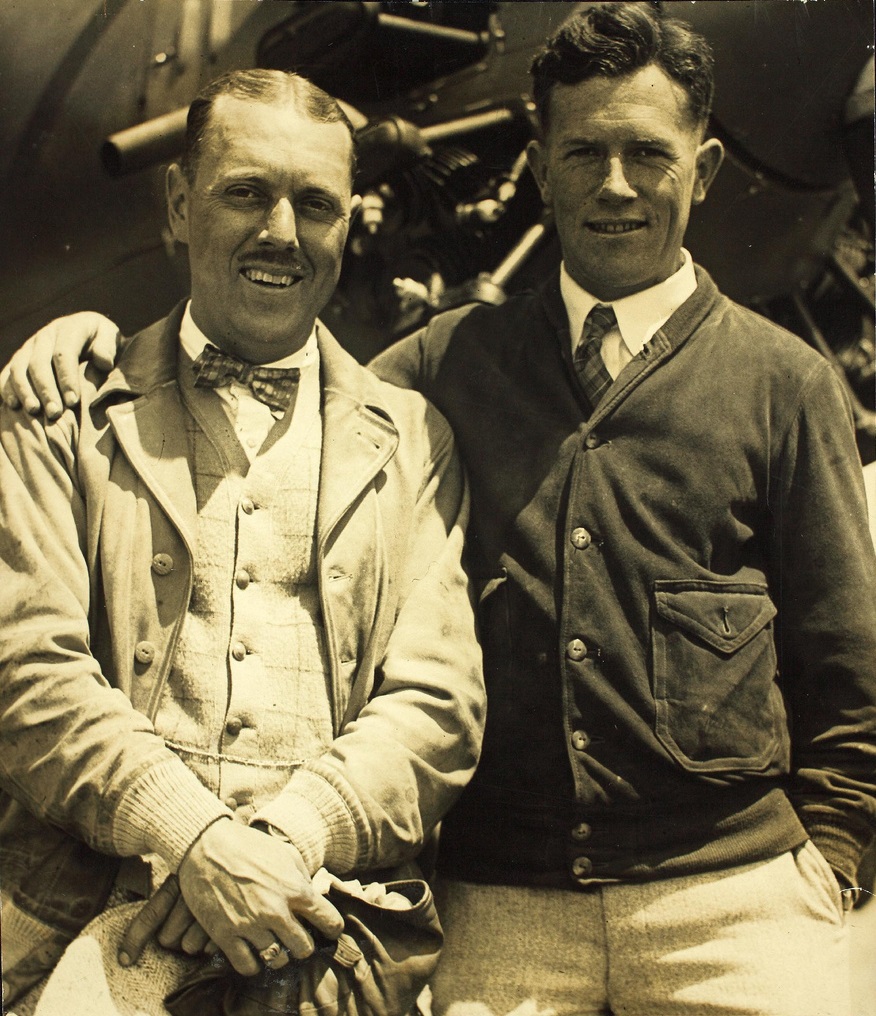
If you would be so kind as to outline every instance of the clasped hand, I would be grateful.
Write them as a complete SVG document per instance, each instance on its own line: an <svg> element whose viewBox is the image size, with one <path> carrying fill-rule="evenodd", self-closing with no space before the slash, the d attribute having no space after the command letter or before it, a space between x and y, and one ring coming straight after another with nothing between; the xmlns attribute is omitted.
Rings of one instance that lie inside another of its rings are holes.
<svg viewBox="0 0 876 1016"><path fill-rule="evenodd" d="M255 955L277 941L294 958L303 959L312 954L315 946L307 925L335 940L343 929L343 918L327 899L315 891L302 856L292 844L230 820L221 820L208 827L192 847L179 869L178 882L171 877L142 909L128 929L120 947L120 961L125 965L136 962L146 942L156 933L160 945L194 953L217 946L241 975L253 976L263 967ZM271 964L275 969L288 962L288 956L284 954Z"/></svg>

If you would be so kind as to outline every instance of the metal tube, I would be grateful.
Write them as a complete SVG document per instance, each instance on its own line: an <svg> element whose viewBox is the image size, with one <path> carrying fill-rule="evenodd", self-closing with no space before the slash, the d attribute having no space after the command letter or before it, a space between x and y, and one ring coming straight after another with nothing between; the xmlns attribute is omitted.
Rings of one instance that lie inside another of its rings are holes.
<svg viewBox="0 0 876 1016"><path fill-rule="evenodd" d="M421 128L421 134L424 140L429 143L487 127L507 122L514 119L515 113L507 107L502 107L482 113Z"/></svg>
<svg viewBox="0 0 876 1016"><path fill-rule="evenodd" d="M181 150L185 133L188 107L184 107L118 132L106 139L101 148L101 157L104 165L110 175L117 177L172 159Z"/></svg>
<svg viewBox="0 0 876 1016"><path fill-rule="evenodd" d="M423 22L381 12L377 16L378 24L382 27L402 33L415 34L428 37L434 40L442 40L465 44L474 47L483 47L486 41L484 37L478 33L466 30Z"/></svg>
<svg viewBox="0 0 876 1016"><path fill-rule="evenodd" d="M507 282L519 269L538 245L546 234L549 224L549 220L545 219L529 228L497 267L490 275L491 282L500 287L504 287Z"/></svg>

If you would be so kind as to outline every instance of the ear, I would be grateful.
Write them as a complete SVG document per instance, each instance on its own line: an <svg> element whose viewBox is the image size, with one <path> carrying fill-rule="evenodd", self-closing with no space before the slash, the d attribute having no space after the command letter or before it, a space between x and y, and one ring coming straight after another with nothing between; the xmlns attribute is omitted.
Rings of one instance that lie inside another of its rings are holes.
<svg viewBox="0 0 876 1016"><path fill-rule="evenodd" d="M538 140L531 140L528 144L526 150L527 162L538 187L544 204L549 206L552 202L552 191L549 179L547 154L543 143Z"/></svg>
<svg viewBox="0 0 876 1016"><path fill-rule="evenodd" d="M188 245L188 222L189 182L184 172L176 162L169 166L166 175L166 200L169 225L173 236L176 241Z"/></svg>
<svg viewBox="0 0 876 1016"><path fill-rule="evenodd" d="M699 204L704 200L711 185L724 159L724 147L717 138L709 138L699 146L696 156L696 176L692 198L693 204Z"/></svg>

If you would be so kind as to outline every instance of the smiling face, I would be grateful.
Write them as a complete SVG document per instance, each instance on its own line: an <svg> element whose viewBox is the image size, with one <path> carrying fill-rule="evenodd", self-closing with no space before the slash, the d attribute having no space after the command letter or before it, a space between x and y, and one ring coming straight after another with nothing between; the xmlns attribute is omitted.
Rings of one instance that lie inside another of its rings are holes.
<svg viewBox="0 0 876 1016"><path fill-rule="evenodd" d="M685 91L655 64L620 77L597 76L572 85L556 84L549 99L549 121L545 143L532 142L527 154L544 201L553 210L567 272L578 284L600 300L612 301L657 284L672 275L682 264L681 248L691 206L702 201L723 159L723 148L715 138L700 143L701 129L692 120Z"/></svg>
<svg viewBox="0 0 876 1016"><path fill-rule="evenodd" d="M338 280L351 211L351 136L343 122L318 123L287 101L271 104L221 94L215 101L192 180L176 165L169 167L167 181L169 219L174 238L188 246L191 275L191 313L196 323L213 344L250 362L265 363L284 357L305 345L316 318L331 297Z"/></svg>

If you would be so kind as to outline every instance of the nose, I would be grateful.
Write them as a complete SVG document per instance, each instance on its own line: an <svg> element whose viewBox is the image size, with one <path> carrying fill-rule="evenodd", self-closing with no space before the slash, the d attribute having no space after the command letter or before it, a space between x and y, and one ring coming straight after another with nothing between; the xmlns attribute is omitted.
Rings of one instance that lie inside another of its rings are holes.
<svg viewBox="0 0 876 1016"><path fill-rule="evenodd" d="M636 198L637 194L628 181L621 158L614 156L609 159L604 178L600 190L600 196L608 200L623 201Z"/></svg>
<svg viewBox="0 0 876 1016"><path fill-rule="evenodd" d="M291 247L297 247L296 217L292 204L288 198L281 198L271 208L264 226L259 236L259 242L286 248Z"/></svg>

